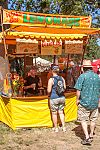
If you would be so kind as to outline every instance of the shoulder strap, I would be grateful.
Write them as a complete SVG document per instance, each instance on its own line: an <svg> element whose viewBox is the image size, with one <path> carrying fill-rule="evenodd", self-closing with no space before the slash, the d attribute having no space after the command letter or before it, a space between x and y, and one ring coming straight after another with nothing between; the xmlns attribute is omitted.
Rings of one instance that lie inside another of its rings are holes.
<svg viewBox="0 0 100 150"><path fill-rule="evenodd" d="M53 79L53 85L54 83L55 78L58 83L59 78L58 80L56 76L54 77L55 76L50 77Z"/></svg>
<svg viewBox="0 0 100 150"><path fill-rule="evenodd" d="M61 76L56 76L51 78L56 79L57 83L60 79L63 83L63 80ZM58 78L57 79L57 77L58 77ZM54 80L53 79L53 81L54 81Z"/></svg>
<svg viewBox="0 0 100 150"><path fill-rule="evenodd" d="M53 76L52 78L56 79L57 80L62 79L62 77L60 76Z"/></svg>

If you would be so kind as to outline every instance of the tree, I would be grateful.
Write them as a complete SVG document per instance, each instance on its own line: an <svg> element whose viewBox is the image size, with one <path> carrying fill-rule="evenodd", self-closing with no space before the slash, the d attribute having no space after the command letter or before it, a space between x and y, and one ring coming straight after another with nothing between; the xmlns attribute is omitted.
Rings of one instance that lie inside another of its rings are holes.
<svg viewBox="0 0 100 150"><path fill-rule="evenodd" d="M49 0L8 0L8 3L9 9L19 10L23 11L36 12L42 12L40 13L44 12L42 13L47 12L48 12L49 5L47 4L49 4Z"/></svg>
<svg viewBox="0 0 100 150"><path fill-rule="evenodd" d="M7 8L8 6L8 1L6 0L0 0L0 6L4 7L2 8Z"/></svg>
<svg viewBox="0 0 100 150"><path fill-rule="evenodd" d="M91 36L89 39L89 41L86 48L86 53L84 57L88 59L92 59L91 60L100 58L100 46L97 45L97 37L95 36Z"/></svg>
<svg viewBox="0 0 100 150"><path fill-rule="evenodd" d="M61 7L62 8L61 11L62 14L73 15L87 15L87 16L91 15L92 17L92 27L96 27L96 28L100 27L100 0L80 0L82 1L78 0L62 0ZM87 46L87 51L85 55L85 58L95 59L100 58L100 47L97 43L97 40L100 39L100 34L95 36L90 36L89 42ZM99 43L100 45L100 42Z"/></svg>
<svg viewBox="0 0 100 150"><path fill-rule="evenodd" d="M61 12L62 14L71 15L85 15L83 14L87 15L86 14L84 10L84 6L85 4L84 0L79 1L81 0L62 0L60 4L61 4Z"/></svg>
<svg viewBox="0 0 100 150"><path fill-rule="evenodd" d="M100 0L86 0L86 4L87 4L85 8L88 14L90 14L92 17L92 26L95 27L100 27Z"/></svg>

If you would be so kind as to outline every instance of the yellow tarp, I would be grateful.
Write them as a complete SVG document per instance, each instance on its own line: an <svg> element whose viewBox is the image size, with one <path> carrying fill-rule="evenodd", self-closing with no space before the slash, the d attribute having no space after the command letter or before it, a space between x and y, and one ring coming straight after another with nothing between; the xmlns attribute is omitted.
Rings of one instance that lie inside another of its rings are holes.
<svg viewBox="0 0 100 150"><path fill-rule="evenodd" d="M44 127L44 126L48 127L52 127L52 123L50 111L48 104L48 99L32 98L20 98L14 99L16 98L7 99L9 98L0 97L0 121L4 122L6 124L10 127L15 130L16 128L25 127ZM71 94L73 95L69 95L66 99L66 104L64 112L65 112L65 121L67 122L72 121L77 119L77 110L76 101L75 103L76 98L75 94Z"/></svg>
<svg viewBox="0 0 100 150"><path fill-rule="evenodd" d="M41 35L41 33L56 34L63 34L61 35L66 34L88 34L86 35L92 34L96 34L100 33L100 28L85 28L87 27L81 28L79 27L75 28L77 27L67 28L61 28L47 27L36 27L22 26L23 25L17 26L12 26L14 25L10 26L10 31L17 32L29 32L40 33Z"/></svg>
<svg viewBox="0 0 100 150"><path fill-rule="evenodd" d="M66 40L81 39L79 40L83 39L87 39L88 37L88 35L98 34L100 31L100 29L92 28L66 28L68 29L62 28L50 28L44 27L46 28L40 27L34 27L20 26L16 26L18 27L8 29L4 32L5 38L6 45L7 44L12 44L16 45L16 38L34 39L42 40L46 39L48 40L52 39L52 40L56 39L60 40L58 39ZM1 31L0 36L0 43L3 43L3 34Z"/></svg>

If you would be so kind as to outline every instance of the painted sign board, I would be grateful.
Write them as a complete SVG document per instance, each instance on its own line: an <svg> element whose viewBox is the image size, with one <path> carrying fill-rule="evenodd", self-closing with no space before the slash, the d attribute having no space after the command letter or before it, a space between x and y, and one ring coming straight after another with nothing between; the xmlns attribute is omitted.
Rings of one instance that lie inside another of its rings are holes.
<svg viewBox="0 0 100 150"><path fill-rule="evenodd" d="M57 41L55 41L53 42L52 40L48 41L45 40L44 43L42 40L41 43L41 55L61 55L62 53L62 41L61 40Z"/></svg>
<svg viewBox="0 0 100 150"><path fill-rule="evenodd" d="M20 39L19 41L17 38L16 43L16 53L21 54L37 54L38 52L38 41L34 40L36 41L29 43L31 42L27 42L27 40ZM29 40L28 39L28 41L29 41Z"/></svg>
<svg viewBox="0 0 100 150"><path fill-rule="evenodd" d="M65 44L65 53L68 54L82 54L83 52L83 41L77 40L69 41L71 40L67 41L66 39Z"/></svg>
<svg viewBox="0 0 100 150"><path fill-rule="evenodd" d="M73 27L90 27L91 25L91 16L70 16L62 15L46 14L38 13L24 12L20 11L8 10L4 9L3 12L3 24L7 24L20 25L39 26L45 26L61 28L64 27L64 28Z"/></svg>

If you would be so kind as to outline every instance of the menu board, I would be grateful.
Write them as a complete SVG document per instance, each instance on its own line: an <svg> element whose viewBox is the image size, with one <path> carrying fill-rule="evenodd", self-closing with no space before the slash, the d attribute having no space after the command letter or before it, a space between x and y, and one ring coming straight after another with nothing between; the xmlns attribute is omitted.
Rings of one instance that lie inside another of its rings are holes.
<svg viewBox="0 0 100 150"><path fill-rule="evenodd" d="M44 40L46 41L41 41L41 55L61 55L62 53L62 41L61 40L57 41L51 41L53 40L48 41Z"/></svg>
<svg viewBox="0 0 100 150"><path fill-rule="evenodd" d="M83 41L79 40L77 40L69 41L71 40L67 41L66 39L65 44L65 53L70 54L82 54L83 52Z"/></svg>
<svg viewBox="0 0 100 150"><path fill-rule="evenodd" d="M34 54L38 53L38 41L34 40L33 41L25 40L18 40L17 38L16 43L17 41L16 46L16 53L19 54L31 54L29 53Z"/></svg>

